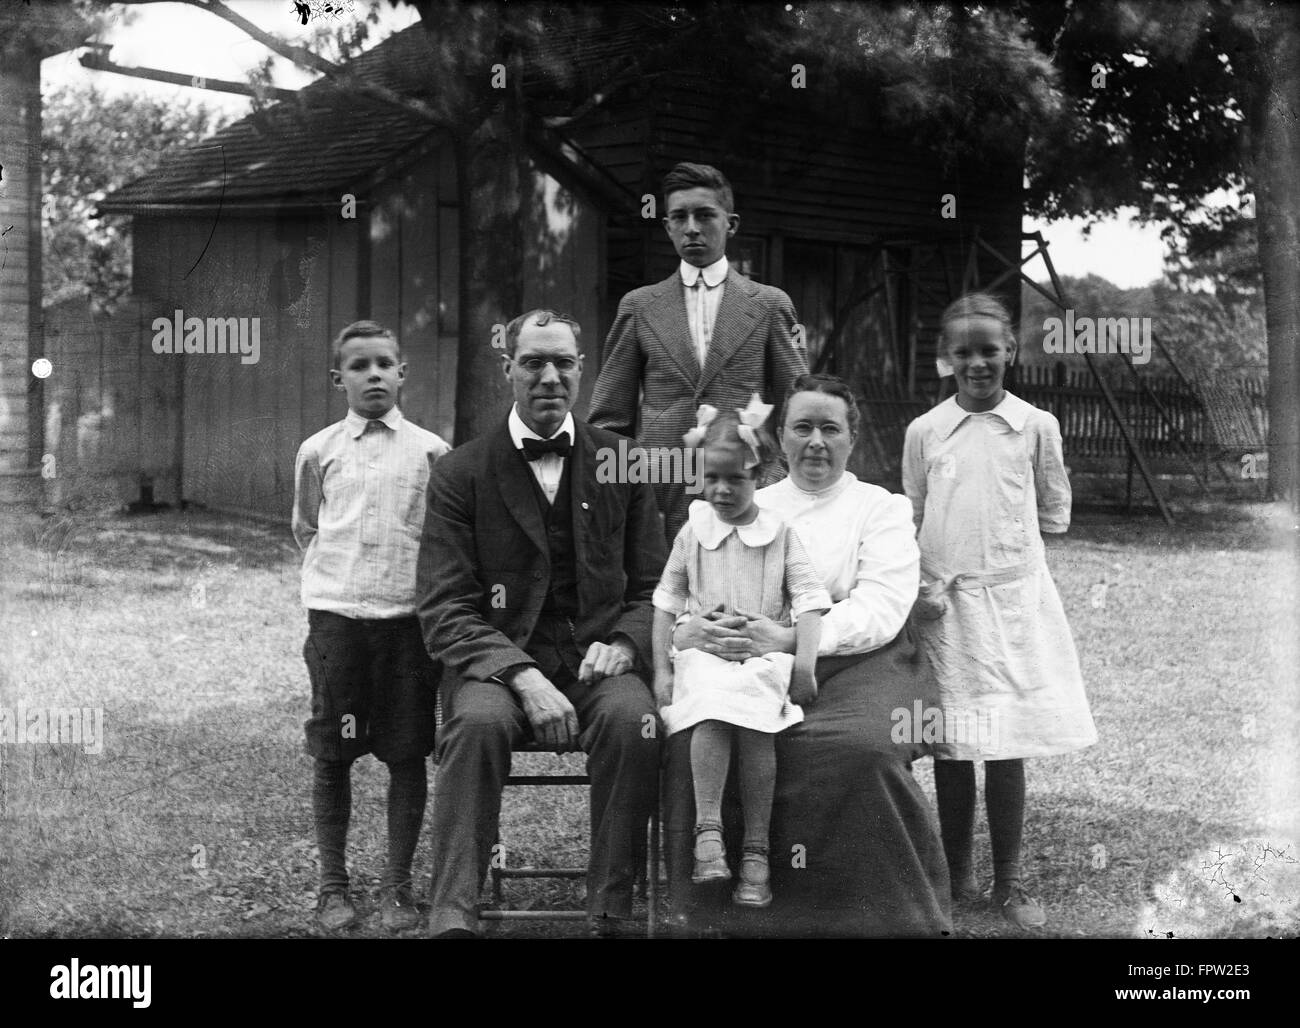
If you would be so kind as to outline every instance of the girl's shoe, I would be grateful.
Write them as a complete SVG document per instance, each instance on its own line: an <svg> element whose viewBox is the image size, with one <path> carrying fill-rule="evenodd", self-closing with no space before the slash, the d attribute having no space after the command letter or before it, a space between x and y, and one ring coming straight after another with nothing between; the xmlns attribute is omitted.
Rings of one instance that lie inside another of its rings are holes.
<svg viewBox="0 0 1300 1028"><path fill-rule="evenodd" d="M1027 893L1018 880L1005 883L995 883L992 895L993 904L1011 924L1022 929L1042 928L1046 922L1046 916L1041 904Z"/></svg>
<svg viewBox="0 0 1300 1028"><path fill-rule="evenodd" d="M316 918L321 927L331 931L336 931L351 927L357 922L357 912L347 892L339 889L331 889L322 893L318 900Z"/></svg>
<svg viewBox="0 0 1300 1028"><path fill-rule="evenodd" d="M760 908L769 906L773 897L769 882L769 868L768 857L765 852L747 851L742 854L742 859L739 883L733 894L733 902L737 905Z"/></svg>
<svg viewBox="0 0 1300 1028"><path fill-rule="evenodd" d="M721 824L700 824L695 828L694 867L691 881L695 884L703 884L728 880L732 877L726 858L725 848L722 837Z"/></svg>
<svg viewBox="0 0 1300 1028"><path fill-rule="evenodd" d="M403 931L416 927L420 922L417 906L413 898L411 884L407 884L395 888L389 887L384 890L381 900L381 922L388 931Z"/></svg>

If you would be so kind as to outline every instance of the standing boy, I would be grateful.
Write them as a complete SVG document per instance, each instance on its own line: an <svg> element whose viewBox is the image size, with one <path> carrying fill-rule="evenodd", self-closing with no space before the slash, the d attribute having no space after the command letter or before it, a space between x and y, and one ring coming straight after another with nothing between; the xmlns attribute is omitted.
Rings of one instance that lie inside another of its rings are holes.
<svg viewBox="0 0 1300 1028"><path fill-rule="evenodd" d="M358 917L350 896L345 850L351 807L350 770L352 761L369 752L388 765L388 854L381 899L382 923L391 930L410 928L418 922L411 887L411 864L425 809L427 790L425 757L432 750L435 728L436 677L416 617L415 577L431 465L451 448L442 438L405 420L396 404L407 371L396 336L373 321L359 321L345 327L334 342L331 381L348 397L348 415L304 441L296 458L293 533L304 554L301 596L308 613L309 633L303 650L312 686L312 716L306 723L306 751L315 758L313 808L321 869L317 921L331 931L351 926Z"/></svg>

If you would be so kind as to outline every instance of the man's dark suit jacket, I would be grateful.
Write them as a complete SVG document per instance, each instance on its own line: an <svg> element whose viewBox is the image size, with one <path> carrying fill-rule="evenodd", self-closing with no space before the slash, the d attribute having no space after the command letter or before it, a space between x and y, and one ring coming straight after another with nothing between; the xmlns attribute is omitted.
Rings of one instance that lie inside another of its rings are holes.
<svg viewBox="0 0 1300 1028"><path fill-rule="evenodd" d="M681 448L685 431L695 426L698 407L705 402L721 410L745 408L754 392L778 408L795 378L808 371L806 350L792 344L797 315L789 296L779 289L751 281L731 267L727 273L704 368L700 366L690 334L680 271L656 284L634 290L623 297L603 351L603 361L590 406L590 423L638 439L645 448ZM660 506L673 531L685 521L690 498L678 484L655 486Z"/></svg>
<svg viewBox="0 0 1300 1028"><path fill-rule="evenodd" d="M524 650L538 619L548 584L549 551L531 470L515 448L504 417L496 429L450 452L433 466L417 578L421 627L429 654L462 679L490 680L511 666L536 663ZM573 630L582 654L594 640L608 643L616 632L628 636L637 648L639 664L650 665L651 597L666 560L662 523L649 485L596 481L597 451L604 447L617 448L620 437L574 418L576 438L569 456L579 608Z"/></svg>

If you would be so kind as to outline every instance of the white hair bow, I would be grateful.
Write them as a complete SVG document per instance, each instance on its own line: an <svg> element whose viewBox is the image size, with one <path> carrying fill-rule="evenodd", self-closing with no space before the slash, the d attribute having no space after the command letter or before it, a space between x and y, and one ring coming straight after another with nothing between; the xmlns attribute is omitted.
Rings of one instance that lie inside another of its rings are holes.
<svg viewBox="0 0 1300 1028"><path fill-rule="evenodd" d="M702 404L697 411L697 425L686 432L682 438L687 447L697 447L702 443L707 427L717 416L718 410L710 404Z"/></svg>
<svg viewBox="0 0 1300 1028"><path fill-rule="evenodd" d="M753 393L746 409L736 409L741 423L737 427L737 433L748 446L751 452L751 458L744 463L746 470L761 464L758 435L756 430L764 425L774 408L773 405L763 403L758 393Z"/></svg>

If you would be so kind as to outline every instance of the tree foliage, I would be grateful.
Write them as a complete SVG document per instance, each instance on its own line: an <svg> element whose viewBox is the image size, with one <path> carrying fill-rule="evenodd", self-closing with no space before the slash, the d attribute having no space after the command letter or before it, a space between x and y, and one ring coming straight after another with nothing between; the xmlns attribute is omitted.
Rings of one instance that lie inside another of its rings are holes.
<svg viewBox="0 0 1300 1028"><path fill-rule="evenodd" d="M221 126L221 116L196 103L154 99L141 94L110 96L93 87L59 88L43 97L43 237L45 256L43 301L46 306L71 298L86 297L97 311L109 311L131 288L130 219L124 216L94 217L96 206L109 192L157 167L171 148L195 144Z"/></svg>
<svg viewBox="0 0 1300 1028"><path fill-rule="evenodd" d="M1197 283L1181 283L1170 277L1147 286L1125 289L1100 276L1092 274L1082 277L1062 276L1062 290L1077 318L1152 318L1152 329L1170 351L1181 370L1190 376L1205 377L1243 372L1259 375L1266 364L1267 350L1262 293L1221 293ZM1027 284L1022 287L1018 363L1030 365L1054 364L1059 361L1082 361L1078 358L1044 352L1045 319L1062 315L1059 309ZM1122 361L1109 357L1098 360L1098 368L1118 386L1130 376ZM1156 374L1174 373L1157 349L1142 372ZM1051 282L1038 283L1051 294Z"/></svg>

